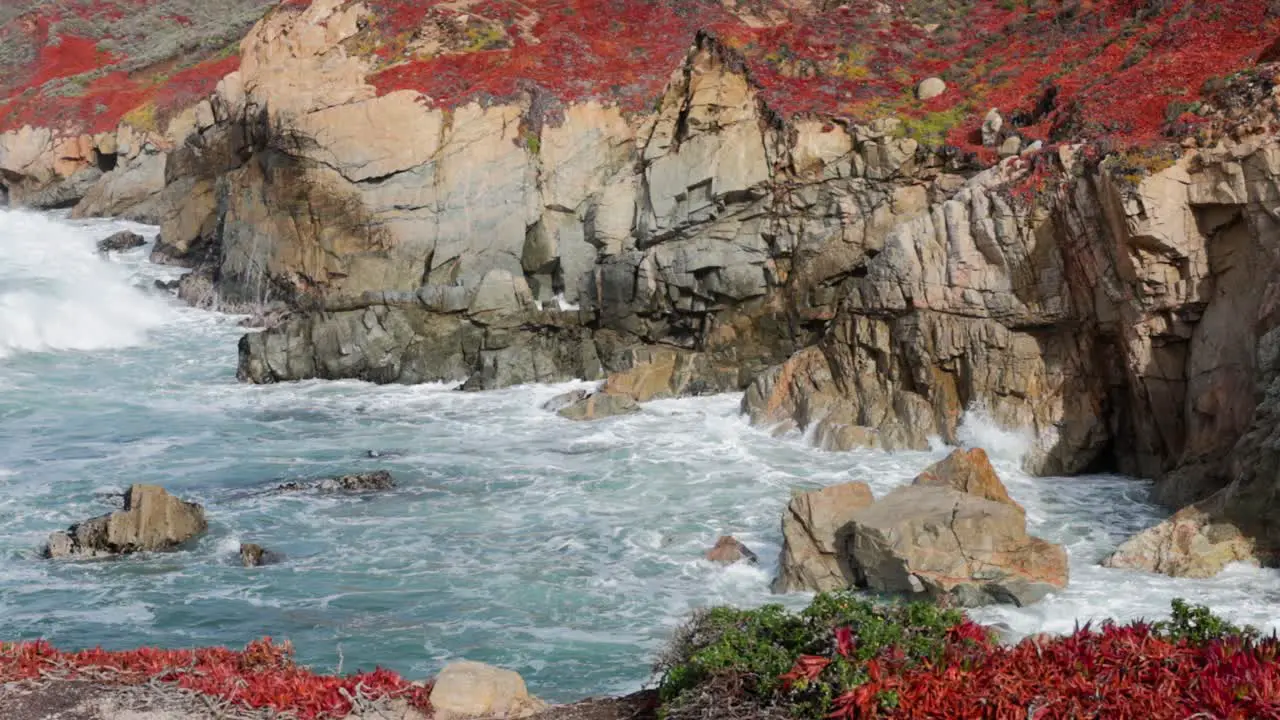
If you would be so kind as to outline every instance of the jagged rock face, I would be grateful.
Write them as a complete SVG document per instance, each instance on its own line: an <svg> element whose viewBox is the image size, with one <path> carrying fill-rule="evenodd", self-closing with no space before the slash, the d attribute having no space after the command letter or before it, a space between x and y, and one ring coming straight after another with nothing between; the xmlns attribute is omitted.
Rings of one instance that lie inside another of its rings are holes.
<svg viewBox="0 0 1280 720"><path fill-rule="evenodd" d="M851 514L841 550L857 578L857 585L877 591L924 595L934 599L945 598L966 607L997 603L1032 604L1054 590L1065 588L1068 580L1067 556L1063 547L1026 534L1024 514L1012 505L938 486L911 486L899 488L865 509Z"/></svg>
<svg viewBox="0 0 1280 720"><path fill-rule="evenodd" d="M1007 490L991 465L985 450L978 448L953 451L948 457L928 467L912 481L914 486L937 487L946 487L989 500L1009 505L1025 515L1025 509L1010 497Z"/></svg>
<svg viewBox="0 0 1280 720"><path fill-rule="evenodd" d="M134 484L125 496L124 509L74 525L66 531L54 533L50 536L45 553L48 558L88 558L172 549L204 532L208 528L204 510L200 504L185 502L168 494L162 487Z"/></svg>
<svg viewBox="0 0 1280 720"><path fill-rule="evenodd" d="M779 562L779 573L773 583L773 591L780 593L804 591L822 592L846 589L854 584L856 577L846 558L840 555L845 530L849 519L855 512L871 505L875 501L869 487L863 482L852 482L813 491L794 494L783 516L782 527L784 543Z"/></svg>

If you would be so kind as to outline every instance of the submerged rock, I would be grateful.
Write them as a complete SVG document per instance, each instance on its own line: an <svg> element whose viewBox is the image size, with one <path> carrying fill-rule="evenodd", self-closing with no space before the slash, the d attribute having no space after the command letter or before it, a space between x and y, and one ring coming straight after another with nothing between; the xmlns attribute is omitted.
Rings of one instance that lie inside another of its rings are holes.
<svg viewBox="0 0 1280 720"><path fill-rule="evenodd" d="M396 483L390 472L386 470L377 470L368 472L351 474L322 479L316 482L290 481L279 484L275 489L279 491L292 492L310 490L317 490L321 492L365 492L389 490L396 487Z"/></svg>
<svg viewBox="0 0 1280 720"><path fill-rule="evenodd" d="M397 486L389 470L379 470L371 472L352 474L322 480L316 487L323 492L364 492L388 490Z"/></svg>
<svg viewBox="0 0 1280 720"><path fill-rule="evenodd" d="M773 591L779 593L809 591L822 592L849 588L855 579L850 567L837 555L840 547L839 533L853 513L872 504L875 499L867 483L851 482L814 491L794 494L783 516L782 527L784 542L779 564L779 574L773 584Z"/></svg>
<svg viewBox="0 0 1280 720"><path fill-rule="evenodd" d="M472 661L459 661L447 665L435 678L430 700L435 720L452 720L462 718L504 718L510 720L532 716L547 708L547 704L529 694L523 678L515 672Z"/></svg>
<svg viewBox="0 0 1280 720"><path fill-rule="evenodd" d="M753 565L758 563L758 556L745 545L732 536L725 535L719 538L714 547L709 550L705 556L707 560L721 564L728 565L743 561Z"/></svg>
<svg viewBox="0 0 1280 720"><path fill-rule="evenodd" d="M201 505L180 500L157 486L133 485L126 494L123 509L84 521L50 536L44 555L50 559L71 558L87 558L120 555L143 551L170 550L202 533L208 528L205 513Z"/></svg>
<svg viewBox="0 0 1280 720"><path fill-rule="evenodd" d="M640 411L639 405L632 396L603 392L597 392L582 397L573 403L558 410L557 414L567 419L583 421L592 420L635 413Z"/></svg>
<svg viewBox="0 0 1280 720"><path fill-rule="evenodd" d="M130 231L120 231L102 240L97 243L97 248L100 253L115 252L123 251L135 248L140 247L146 244L146 240L142 236Z"/></svg>
<svg viewBox="0 0 1280 720"><path fill-rule="evenodd" d="M246 568L278 563L282 559L281 555L273 551L268 550L259 545L252 543L241 543L239 553L242 564Z"/></svg>
<svg viewBox="0 0 1280 720"><path fill-rule="evenodd" d="M950 487L902 486L867 508L854 512L850 517L839 554L851 566L859 586L878 591L923 595L935 600L944 599L965 607L998 603L1033 604L1052 591L1066 588L1068 578L1067 555L1063 547L1026 534L1024 512L1008 504L964 493Z"/></svg>

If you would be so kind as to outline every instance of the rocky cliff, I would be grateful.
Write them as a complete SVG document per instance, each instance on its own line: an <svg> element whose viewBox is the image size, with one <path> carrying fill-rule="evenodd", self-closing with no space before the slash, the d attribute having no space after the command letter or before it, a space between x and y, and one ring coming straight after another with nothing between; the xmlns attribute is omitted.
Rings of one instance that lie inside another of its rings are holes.
<svg viewBox="0 0 1280 720"><path fill-rule="evenodd" d="M1263 2L1033 2L1021 5L909 2L428 2L320 0L237 4L240 18L266 13L232 52L192 51L88 78L100 57L66 39L50 50L48 12L0 20L31 38L42 64L0 104L0 177L10 202L156 220L162 227L155 259L192 266L183 294L203 302L276 308L288 314L277 325L241 339L239 376L249 382L355 377L379 382L463 381L474 389L640 371L645 397L745 389L743 408L756 423L804 431L823 447L924 447L933 435L954 442L962 412L982 405L998 423L1034 431L1030 469L1053 475L1106 467L1158 480L1157 497L1172 506L1201 501L1233 483L1236 499L1258 486L1267 402L1255 408L1255 387L1269 380L1265 340L1273 325L1277 176L1273 48L1280 12ZM67 85L93 99L111 76L147 101L125 112L110 104L42 125L32 111L66 102ZM635 373L610 384L635 389Z"/></svg>

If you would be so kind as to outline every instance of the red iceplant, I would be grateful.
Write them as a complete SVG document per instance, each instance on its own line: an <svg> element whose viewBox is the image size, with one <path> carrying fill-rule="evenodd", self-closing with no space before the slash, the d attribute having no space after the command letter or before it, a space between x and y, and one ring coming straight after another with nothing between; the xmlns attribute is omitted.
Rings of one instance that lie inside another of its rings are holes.
<svg viewBox="0 0 1280 720"><path fill-rule="evenodd" d="M430 686L412 684L394 672L383 669L341 677L320 675L294 664L291 644L274 644L270 637L249 643L241 652L220 647L189 650L166 650L151 648L114 652L97 649L72 652L61 651L44 641L0 644L0 683L51 677L74 679L85 678L126 685L158 681L251 708L290 712L301 720L345 717L352 709L351 698L361 695L367 698L402 698L418 709L429 711Z"/></svg>
<svg viewBox="0 0 1280 720"><path fill-rule="evenodd" d="M1068 636L1039 641L1027 640L1012 648L989 643L981 627L967 622L951 630L943 657L936 664L908 667L880 658L866 664L869 680L834 700L832 719L897 718L915 720L1066 720L1072 718L1106 718L1110 720L1182 720L1188 718L1213 718L1221 720L1266 720L1280 717L1280 642L1273 638L1259 640L1231 637L1200 644L1160 637L1142 622L1127 626L1104 625L1099 631L1086 627Z"/></svg>

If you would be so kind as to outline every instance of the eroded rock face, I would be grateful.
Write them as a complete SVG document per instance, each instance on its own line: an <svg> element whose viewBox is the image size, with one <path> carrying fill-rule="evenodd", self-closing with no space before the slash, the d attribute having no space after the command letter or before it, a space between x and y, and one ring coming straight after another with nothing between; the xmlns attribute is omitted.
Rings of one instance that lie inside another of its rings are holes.
<svg viewBox="0 0 1280 720"><path fill-rule="evenodd" d="M99 557L172 549L205 532L207 524L203 507L198 504L186 502L170 495L161 487L135 484L126 494L123 509L73 525L68 530L51 534L45 556L54 559Z"/></svg>
<svg viewBox="0 0 1280 720"><path fill-rule="evenodd" d="M989 500L1009 505L1025 515L1025 509L1010 497L1003 483L990 463L987 453L981 447L967 450L955 450L944 459L930 466L913 480L913 486L946 487Z"/></svg>
<svg viewBox="0 0 1280 720"><path fill-rule="evenodd" d="M1201 507L1189 506L1175 514L1172 518L1129 539L1101 563L1105 567L1156 572L1178 577L1205 578L1214 576L1227 565L1235 562L1258 563L1258 550L1255 541L1245 535L1232 523L1223 519L1214 520L1214 514Z"/></svg>
<svg viewBox="0 0 1280 720"><path fill-rule="evenodd" d="M857 585L878 591L945 599L965 607L1008 602L1022 607L1038 601L1049 593L1066 587L1068 579L1067 556L1063 547L1026 534L1024 513L1010 504L997 502L946 487L913 485L899 488L870 506L851 514L841 550L855 574Z"/></svg>
<svg viewBox="0 0 1280 720"><path fill-rule="evenodd" d="M460 720L464 718L504 718L509 720L529 717L546 708L546 704L529 694L524 681L518 673L471 661L457 661L449 664L436 676L430 698L434 717L444 720Z"/></svg>
<svg viewBox="0 0 1280 720"><path fill-rule="evenodd" d="M804 591L820 592L846 589L854 584L856 577L846 558L840 555L847 524L854 513L872 505L874 498L866 483L852 482L808 492L796 493L784 513L782 523L784 542L779 563L779 574L773 582L773 591L780 593Z"/></svg>

